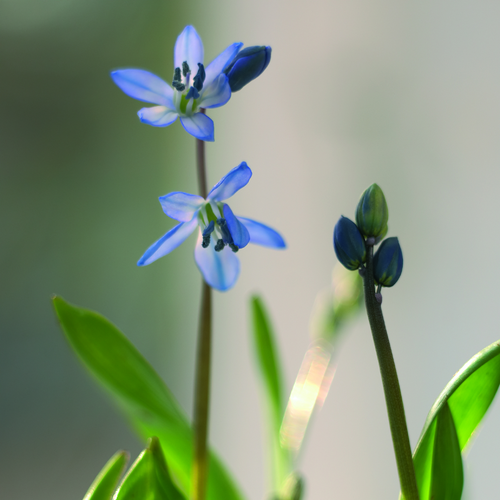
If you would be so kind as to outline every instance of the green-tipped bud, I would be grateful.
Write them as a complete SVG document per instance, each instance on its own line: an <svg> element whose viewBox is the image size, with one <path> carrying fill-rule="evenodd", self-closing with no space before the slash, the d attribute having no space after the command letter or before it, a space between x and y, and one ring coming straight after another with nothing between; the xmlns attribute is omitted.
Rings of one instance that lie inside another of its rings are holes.
<svg viewBox="0 0 500 500"><path fill-rule="evenodd" d="M364 191L358 203L356 211L356 223L362 234L366 237L371 237L378 238L384 231L387 232L388 212L388 207L383 192L379 186L374 183Z"/></svg>
<svg viewBox="0 0 500 500"><path fill-rule="evenodd" d="M401 275L403 267L403 257L400 245L397 237L392 237L384 240L375 254L373 261L373 270L375 282L385 287L391 287L398 281Z"/></svg>

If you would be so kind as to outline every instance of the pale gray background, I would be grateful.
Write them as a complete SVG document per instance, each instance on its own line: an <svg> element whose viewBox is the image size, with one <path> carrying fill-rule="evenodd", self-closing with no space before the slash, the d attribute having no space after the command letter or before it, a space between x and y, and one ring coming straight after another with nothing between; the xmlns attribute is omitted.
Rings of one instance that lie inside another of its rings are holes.
<svg viewBox="0 0 500 500"><path fill-rule="evenodd" d="M498 322L499 233L500 97L500 3L491 1L263 1L163 2L158 0L110 2L4 0L0 19L2 68L0 125L2 261L0 383L0 498L15 499L80 500L96 473L114 451L126 447L135 457L141 447L111 404L77 363L58 330L48 300L53 291L80 305L97 309L121 327L164 377L187 411L191 411L194 345L200 276L192 260L192 240L163 260L141 270L134 265L143 250L171 226L156 198L172 190L195 191L193 140L177 124L164 130L141 125L135 115L141 105L114 88L107 71L116 67L142 67L170 79L174 39L186 24L194 24L204 40L207 61L233 41L273 46L273 59L264 76L234 96L227 106L209 113L216 122L216 143L207 146L210 184L244 159L255 172L251 182L230 203L235 212L268 222L282 231L290 247L285 253L250 247L241 253L242 274L233 292L215 295L215 334L211 440L252 500L265 497L259 393L248 342L248 296L260 290L270 305L279 337L289 389L308 343L309 315L317 292L329 284L334 258L331 240L333 225L341 214L352 218L359 193L374 181L384 189L390 208L389 235L398 235L405 255L405 269L399 285L384 293L384 309L402 385L411 439L414 446L429 408L448 380L473 354L500 337ZM309 499L396 499L399 489L376 358L366 319L362 316L352 327L339 353L337 374L322 412L316 417L301 462ZM499 404L491 410L467 460L467 499L496 498L500 455Z"/></svg>

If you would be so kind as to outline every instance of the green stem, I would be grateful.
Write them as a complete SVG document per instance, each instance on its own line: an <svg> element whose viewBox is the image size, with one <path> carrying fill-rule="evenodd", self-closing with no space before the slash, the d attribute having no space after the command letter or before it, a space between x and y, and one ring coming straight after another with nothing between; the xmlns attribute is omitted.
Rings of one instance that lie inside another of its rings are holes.
<svg viewBox="0 0 500 500"><path fill-rule="evenodd" d="M194 405L194 460L192 472L192 500L205 500L207 488L208 470L208 464L207 443L210 387L211 339L211 289L203 279L202 286L196 366ZM200 195L206 199L207 193L205 158L205 142L196 138L196 149L198 178Z"/></svg>
<svg viewBox="0 0 500 500"><path fill-rule="evenodd" d="M419 495L416 480L402 397L394 360L382 312L382 308L375 295L375 286L373 274L373 245L367 245L367 259L365 272L363 277L364 281L365 303L379 364L385 396L389 421L403 498L407 500L419 500Z"/></svg>

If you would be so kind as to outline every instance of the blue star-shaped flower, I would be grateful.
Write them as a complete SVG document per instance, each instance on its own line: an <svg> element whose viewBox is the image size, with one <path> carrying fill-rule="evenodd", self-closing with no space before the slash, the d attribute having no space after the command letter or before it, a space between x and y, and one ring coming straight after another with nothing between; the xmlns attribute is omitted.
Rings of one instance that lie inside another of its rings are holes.
<svg viewBox="0 0 500 500"><path fill-rule="evenodd" d="M144 70L136 69L127 69L112 71L111 76L114 82L128 95L139 100L155 104L158 106L141 109L138 114L142 122L161 127L170 125L179 117L185 130L196 138L206 141L214 141L214 125L212 120L200 111L200 109L220 107L231 98L231 90L227 77L223 72L235 58L243 44L235 43L228 47L205 68L203 64L204 56L203 42L193 26L186 26L177 39L174 50L174 74L172 87L156 75Z"/></svg>
<svg viewBox="0 0 500 500"><path fill-rule="evenodd" d="M193 232L199 227L199 233L195 251L195 261L206 282L212 287L221 291L226 291L234 285L239 275L240 265L236 253L240 249L245 247L249 242L272 248L285 248L286 244L280 234L271 228L251 219L235 216L229 206L222 201L230 197L247 184L253 174L246 163L242 163L233 169L216 184L209 193L206 199L200 196L179 192L174 192L158 198L166 215L180 222L149 248L138 262L138 266L147 265L169 253L178 246Z"/></svg>

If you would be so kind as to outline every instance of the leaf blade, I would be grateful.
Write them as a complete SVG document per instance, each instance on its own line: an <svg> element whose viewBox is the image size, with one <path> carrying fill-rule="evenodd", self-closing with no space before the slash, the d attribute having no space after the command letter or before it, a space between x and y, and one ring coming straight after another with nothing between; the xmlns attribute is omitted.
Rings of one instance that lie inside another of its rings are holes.
<svg viewBox="0 0 500 500"><path fill-rule="evenodd" d="M99 473L88 490L83 500L110 500L117 486L119 480L129 459L128 453L124 451L119 451L112 456Z"/></svg>
<svg viewBox="0 0 500 500"><path fill-rule="evenodd" d="M53 302L56 313L64 333L70 344L82 362L105 388L112 393L138 433L145 439L157 435L169 464L184 492L188 492L190 488L190 475L192 459L192 430L187 418L172 394L155 371L118 328L98 313L71 305L59 297L54 297ZM242 500L243 498L234 481L215 454L210 452L210 470L207 493L207 499L216 500L222 496L228 500Z"/></svg>

